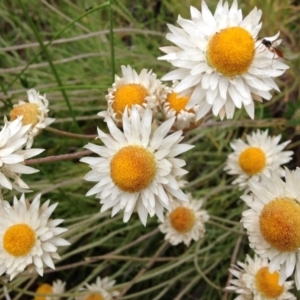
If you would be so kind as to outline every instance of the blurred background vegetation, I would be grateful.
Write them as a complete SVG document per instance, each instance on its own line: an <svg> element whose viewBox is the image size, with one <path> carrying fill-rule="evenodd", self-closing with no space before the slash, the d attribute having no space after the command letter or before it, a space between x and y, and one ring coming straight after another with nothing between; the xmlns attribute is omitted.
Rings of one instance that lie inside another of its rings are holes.
<svg viewBox="0 0 300 300"><path fill-rule="evenodd" d="M183 245L174 247L165 243L162 234L158 231L156 218L149 219L145 229L135 214L127 224L122 223L122 213L110 219L110 212L99 214L99 201L92 197L84 197L93 184L82 181L89 168L77 159L34 165L41 172L23 178L34 191L26 197L32 197L41 191L43 201L60 202L53 217L66 219L62 226L70 228L64 236L73 244L61 250L62 260L56 263L56 270L46 269L43 278L24 272L11 282L6 283L6 277L2 276L1 280L7 287L12 299L32 299L37 286L42 283L60 279L67 281L67 291L64 299L73 299L76 291L86 282L94 282L97 276L109 276L117 281L117 289L126 292L122 299L166 300L193 299L233 299L237 296L222 291L229 278L228 267L238 260L244 261L246 253L250 253L247 238L239 222L245 206L240 199L241 192L230 184L233 179L226 175L222 169L230 149L230 141L258 128L268 128L272 134L283 134L283 140L292 139L288 148L295 151L294 159L287 167L292 168L299 166L300 68L300 6L299 1L263 0L238 1L245 17L255 6L263 11L261 37L274 35L279 30L283 41L280 47L290 68L277 82L281 89L281 93L275 93L271 101L256 105L256 120L250 120L243 110L236 112L234 120L211 119L199 128L186 134L186 141L196 146L184 156L189 171L187 189L196 198L206 198L205 207L211 216L205 238L187 248ZM86 135L96 134L96 126L106 130L102 120L95 114L106 109L105 93L112 83L114 74L120 74L120 66L129 64L139 72L143 68L151 69L160 77L171 70L171 65L156 58L162 55L158 47L171 44L165 39L168 23L175 24L179 13L184 18L190 18L189 5L200 8L200 0L145 0L141 1L121 0L108 1L84 0L31 0L15 1L1 0L0 5L0 100L1 120L19 99L26 99L26 92L30 87L46 94L50 104L50 117L56 118L53 128ZM46 131L35 140L34 147L47 149L41 157L81 151L89 139L74 139ZM207 1L208 6L214 11L217 1ZM113 30L113 52L109 30ZM5 199L12 201L13 194L8 193ZM5 299L1 287L0 298Z"/></svg>

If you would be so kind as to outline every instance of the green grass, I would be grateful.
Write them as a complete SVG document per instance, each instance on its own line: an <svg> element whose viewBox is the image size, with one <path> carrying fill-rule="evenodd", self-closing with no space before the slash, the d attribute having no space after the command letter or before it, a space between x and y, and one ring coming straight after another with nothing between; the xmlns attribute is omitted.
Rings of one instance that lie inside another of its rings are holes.
<svg viewBox="0 0 300 300"><path fill-rule="evenodd" d="M186 141L194 144L195 148L183 156L189 169L187 191L192 193L194 197L206 199L205 206L211 216L205 238L187 248L183 245L174 247L164 242L162 234L157 231L157 218L149 219L145 229L135 214L127 224L122 223L122 212L110 219L110 212L100 214L99 201L93 197L85 197L86 192L93 186L82 179L89 169L86 165L75 160L35 165L39 173L24 177L34 192L29 197L41 192L43 201L60 202L53 217L66 219L63 224L70 229L64 235L73 245L60 249L62 260L56 263L56 270L46 269L44 277L24 273L6 284L6 276L1 277L12 299L31 299L38 284L59 279L67 281L66 299L73 299L76 291L86 282L94 282L97 276L109 276L117 281L116 289L129 289L123 299L165 300L194 299L200 300L235 299L233 294L224 295L221 289L226 285L230 263L245 259L245 254L249 252L248 239L239 222L245 206L240 198L241 192L231 185L232 178L223 171L225 161L230 151L229 142L257 128L268 128L272 134L283 134L283 140L292 139L288 148L295 151L294 160L287 166L294 168L299 165L300 70L299 43L300 36L299 7L291 2L277 0L269 1L253 1L239 2L244 16L256 6L263 11L263 25L260 37L274 35L279 29L283 41L281 48L287 58L290 69L276 81L282 92L275 93L271 101L256 105L255 121L250 120L243 111L238 111L233 120L214 120L186 134ZM13 1L0 1L0 104L1 116L8 115L11 108L18 100L26 98L26 90L32 87L47 95L50 103L51 117L56 117L54 128L87 135L96 133L96 127L106 130L105 123L95 114L106 109L105 93L112 83L114 74L120 74L120 66L129 64L137 70L144 68L151 69L160 76L171 70L171 65L156 58L162 54L158 47L171 44L165 39L168 23L175 24L178 14L189 18L189 5L199 6L199 0L191 1L132 1L128 0L100 1L43 0ZM35 141L34 147L47 149L41 157L77 152L82 149L88 140L65 137L45 130ZM110 29L114 29L114 48L110 37ZM13 193L7 193L6 200L12 200ZM209 6L214 9L216 0L209 2ZM4 299L2 288L0 298Z"/></svg>

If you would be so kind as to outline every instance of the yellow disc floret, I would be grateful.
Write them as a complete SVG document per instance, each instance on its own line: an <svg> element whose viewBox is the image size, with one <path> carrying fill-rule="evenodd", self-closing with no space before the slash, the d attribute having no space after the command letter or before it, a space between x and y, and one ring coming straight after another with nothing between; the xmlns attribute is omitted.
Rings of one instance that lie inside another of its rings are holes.
<svg viewBox="0 0 300 300"><path fill-rule="evenodd" d="M228 77L233 77L241 75L245 73L249 68L253 60L255 52L255 41L251 35L248 31L241 27L231 27L222 30L213 35L209 42L206 55L209 65L216 69L220 73Z"/></svg>
<svg viewBox="0 0 300 300"><path fill-rule="evenodd" d="M16 257L23 256L29 253L34 245L35 245L36 237L35 232L32 228L25 224L17 224L9 227L5 232L3 238L3 246L6 251L11 255Z"/></svg>
<svg viewBox="0 0 300 300"><path fill-rule="evenodd" d="M51 285L47 284L42 284L41 287L40 285L36 291L37 294L43 294L48 295L53 293L53 289ZM36 296L35 295L34 300L46 300L46 296Z"/></svg>
<svg viewBox="0 0 300 300"><path fill-rule="evenodd" d="M138 105L142 106L146 102L145 98L149 95L147 90L143 85L139 84L125 84L127 85L120 86L116 91L114 97L114 101L112 104L112 106L118 117L121 117L124 112L126 107L131 108L133 104L134 105Z"/></svg>
<svg viewBox="0 0 300 300"><path fill-rule="evenodd" d="M110 163L110 175L115 185L123 191L131 193L138 192L148 187L154 178L156 174L157 170L156 160L154 155L149 151L143 147L134 145L130 145L120 149L113 157Z"/></svg>
<svg viewBox="0 0 300 300"><path fill-rule="evenodd" d="M83 299L87 300L104 300L104 299L101 294L97 293L94 293L89 295L85 298Z"/></svg>
<svg viewBox="0 0 300 300"><path fill-rule="evenodd" d="M259 224L261 233L264 238L270 245L276 249L281 252L293 252L297 251L300 247L300 205L294 199L288 198L277 198L265 205L259 217Z"/></svg>
<svg viewBox="0 0 300 300"><path fill-rule="evenodd" d="M33 126L37 124L39 122L41 113L38 104L34 103L26 103L14 107L10 112L10 117L11 121L15 120L19 116L23 116L22 123L24 125L32 124Z"/></svg>
<svg viewBox="0 0 300 300"><path fill-rule="evenodd" d="M169 94L168 93L167 100L165 100L169 103L170 107L170 108L174 110L176 115L178 115L183 109L184 111L189 100L189 97L184 96L182 97L178 97L178 94L174 92L173 92Z"/></svg>
<svg viewBox="0 0 300 300"><path fill-rule="evenodd" d="M274 273L270 273L268 267L262 267L262 268L258 270L255 276L255 284L257 289L262 295L263 296L268 299L274 299L280 296L284 291L284 287L283 285L279 286L279 274L276 270Z"/></svg>
<svg viewBox="0 0 300 300"><path fill-rule="evenodd" d="M261 149L256 147L249 147L242 152L239 157L239 164L243 171L248 175L254 175L260 173L266 166L266 156L265 152Z"/></svg>
<svg viewBox="0 0 300 300"><path fill-rule="evenodd" d="M171 224L174 229L180 233L185 233L190 231L194 225L195 223L195 216L194 211L190 209L182 206L176 208L170 213L169 218Z"/></svg>

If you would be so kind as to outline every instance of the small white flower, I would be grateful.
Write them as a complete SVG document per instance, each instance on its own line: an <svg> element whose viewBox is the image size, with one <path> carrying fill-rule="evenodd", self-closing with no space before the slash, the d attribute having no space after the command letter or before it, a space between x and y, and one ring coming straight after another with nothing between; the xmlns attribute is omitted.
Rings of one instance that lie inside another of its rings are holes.
<svg viewBox="0 0 300 300"><path fill-rule="evenodd" d="M37 290L36 291L37 294L41 294L50 295L48 296L43 296L45 297L39 296L35 296L34 300L59 300L62 298L59 296L53 296L53 294L59 295L64 293L65 292L65 288L66 282L64 282L60 280L55 280L57 281L53 281L52 285L45 283L39 286Z"/></svg>
<svg viewBox="0 0 300 300"><path fill-rule="evenodd" d="M28 97L28 102L20 100L18 104L14 105L14 108L11 110L10 115L12 121L20 116L24 116L22 120L23 125L31 125L27 133L28 139L26 145L27 149L31 148L35 136L37 136L41 131L43 129L51 124L56 119L48 118L47 116L49 111L48 106L48 101L45 96L41 96L35 89L31 89L27 91Z"/></svg>
<svg viewBox="0 0 300 300"><path fill-rule="evenodd" d="M90 284L85 284L85 288L82 288L81 291L82 295L76 297L76 300L84 300L95 299L112 300L114 296L115 297L116 297L120 294L117 290L111 290L115 283L115 280L109 280L108 276L102 279L98 277L97 276L96 283ZM96 298L96 295L98 295L101 297Z"/></svg>
<svg viewBox="0 0 300 300"><path fill-rule="evenodd" d="M234 152L229 155L224 170L231 175L239 175L232 183L238 185L242 188L246 188L250 179L259 180L261 175L263 174L270 178L271 171L276 171L283 177L284 171L280 166L292 160L293 151L283 151L283 149L291 142L289 141L279 144L282 135L274 136L268 136L268 130L264 131L265 132L258 130L250 135L246 135L247 142L245 142L241 139L234 140L230 145Z"/></svg>
<svg viewBox="0 0 300 300"><path fill-rule="evenodd" d="M35 268L39 275L43 276L43 265L45 264L50 268L55 269L52 259L60 259L57 250L59 246L66 246L70 243L57 236L68 230L57 226L64 221L61 219L49 219L57 204L49 205L50 200L48 200L40 207L40 194L35 197L31 204L26 201L23 193L19 201L15 196L14 202L12 207L4 206L0 221L0 275L5 273L9 275L11 280L18 274L24 271L27 266L30 272Z"/></svg>
<svg viewBox="0 0 300 300"><path fill-rule="evenodd" d="M136 106L140 114L144 112L146 108L150 108L154 114L156 113L159 105L159 100L165 95L166 91L160 80L157 77L151 70L144 69L138 74L130 65L126 66L121 66L122 72L122 77L115 75L115 81L112 86L108 91L106 98L108 102L108 107L107 111L100 112L98 115L103 117L110 116L118 125L122 125L122 115L127 107L129 113L133 105Z"/></svg>
<svg viewBox="0 0 300 300"><path fill-rule="evenodd" d="M250 194L241 197L250 209L243 212L242 222L247 231L250 247L259 255L263 258L268 258L270 261L270 271L280 270L281 276L280 285L295 271L295 282L298 290L300 287L300 183L300 169L298 168L294 171L285 170L285 176L282 180L276 172L271 172L270 178L262 175L260 182L253 180L249 181Z"/></svg>
<svg viewBox="0 0 300 300"><path fill-rule="evenodd" d="M15 121L10 122L4 119L5 124L0 133L0 199L2 199L2 188L12 190L13 188L19 191L24 191L30 187L19 177L23 174L30 174L38 172L39 170L24 165L24 161L27 159L37 155L44 151L44 149L31 149L23 150L23 148L26 144L28 139L27 137L27 133L30 128L30 125L22 126L22 117L18 117Z"/></svg>
<svg viewBox="0 0 300 300"><path fill-rule="evenodd" d="M219 1L213 16L204 0L202 3L202 13L194 7L190 8L191 20L179 16L177 22L181 28L176 27L172 25L168 25L171 32L165 37L177 46L161 47L161 50L167 54L159 58L168 61L177 68L164 76L162 80L180 80L174 91L183 95L191 95L187 110L198 103L197 119L203 118L212 108L213 115L218 115L223 119L226 113L226 118L232 118L236 107L240 109L243 105L250 117L254 118L254 99L261 102L263 98L267 100L271 99L270 89L280 90L272 78L282 75L288 66L281 62L277 58L257 37L261 27L261 18L262 12L255 7L245 19L235 0L230 8L227 2ZM273 37L267 38L270 42L276 41L278 34Z"/></svg>
<svg viewBox="0 0 300 300"><path fill-rule="evenodd" d="M155 129L151 109L146 109L144 115L140 115L137 108L133 106L130 115L126 108L123 117L123 132L118 128L110 117L105 118L111 135L106 134L98 128L98 136L106 146L98 146L90 143L84 147L101 156L81 158L82 162L89 164L92 169L83 179L97 183L87 194L87 196L95 194L102 204L101 211L105 211L113 206L112 217L120 210L124 208L124 223L130 219L132 212L136 209L142 223L146 225L148 213L151 217L155 215L163 222L163 208L170 209L169 194L181 200L187 200L186 196L181 190L177 180L188 172L181 168L185 165L185 161L174 157L194 147L186 144L179 144L183 138L181 130L167 136L174 122L174 118L168 120Z"/></svg>
<svg viewBox="0 0 300 300"><path fill-rule="evenodd" d="M229 270L236 279L230 280L231 286L225 288L240 295L235 298L235 300L296 300L296 297L288 291L293 287L293 281L289 281L279 284L279 280L280 276L278 271L270 272L269 267L268 260L255 256L253 260L247 255L245 263L238 262L238 266L234 266Z"/></svg>
<svg viewBox="0 0 300 300"><path fill-rule="evenodd" d="M192 240L196 241L203 237L205 233L205 227L204 223L208 221L209 217L208 213L205 210L201 209L203 202L202 200L193 200L190 194L188 194L189 202L181 202L174 200L171 203L171 210L166 215L164 223L159 226L160 231L165 234L165 240L169 241L173 245L177 245L183 242L187 246L189 246Z"/></svg>
<svg viewBox="0 0 300 300"><path fill-rule="evenodd" d="M189 100L189 96L179 96L174 90L178 82L174 81L172 88L166 88L167 92L165 96L161 98L161 102L163 117L166 120L175 117L175 121L173 127L174 129L178 130L186 130L193 129L199 126L202 122L202 120L196 122L197 111L200 105L196 105L189 109L185 109Z"/></svg>

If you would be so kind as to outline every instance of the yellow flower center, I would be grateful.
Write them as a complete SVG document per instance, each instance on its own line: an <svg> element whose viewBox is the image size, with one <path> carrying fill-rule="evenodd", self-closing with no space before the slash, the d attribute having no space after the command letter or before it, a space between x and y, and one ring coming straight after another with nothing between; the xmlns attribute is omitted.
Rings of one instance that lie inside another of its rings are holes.
<svg viewBox="0 0 300 300"><path fill-rule="evenodd" d="M140 84L127 84L117 88L117 89L115 93L114 100L112 106L118 117L121 117L124 112L126 107L130 108L134 105L138 105L142 106L146 102L145 98L148 96L148 92L146 88Z"/></svg>
<svg viewBox="0 0 300 300"><path fill-rule="evenodd" d="M258 270L255 276L255 283L257 290L261 293L263 297L268 298L276 298L280 296L284 291L284 285L280 286L279 283L279 274L276 270L272 275L269 271L268 267L262 267L262 268Z"/></svg>
<svg viewBox="0 0 300 300"><path fill-rule="evenodd" d="M17 224L8 228L4 234L3 239L3 246L6 251L11 255L16 257L23 256L29 253L34 245L35 245L36 237L35 232L32 228L25 224Z"/></svg>
<svg viewBox="0 0 300 300"><path fill-rule="evenodd" d="M156 175L157 169L155 156L151 152L144 148L140 146L131 145L120 149L113 157L110 163L110 175L114 183L123 191L131 193L138 192L148 187Z"/></svg>
<svg viewBox="0 0 300 300"><path fill-rule="evenodd" d="M51 285L47 284L42 284L41 287L40 285L36 291L37 294L43 294L48 295L53 293L53 289ZM46 300L46 296L36 296L35 295L34 300Z"/></svg>
<svg viewBox="0 0 300 300"><path fill-rule="evenodd" d="M86 300L104 300L104 299L101 294L97 293L92 293L94 294L91 294L84 299Z"/></svg>
<svg viewBox="0 0 300 300"><path fill-rule="evenodd" d="M190 98L188 97L182 96L184 97L178 97L178 94L174 92L168 94L167 99L168 104L169 102L170 108L174 110L177 116L182 110L185 110L187 104Z"/></svg>
<svg viewBox="0 0 300 300"><path fill-rule="evenodd" d="M169 216L170 222L173 228L180 233L185 233L190 231L191 230L195 223L195 216L194 211L190 209L182 206L176 208L171 212Z"/></svg>
<svg viewBox="0 0 300 300"><path fill-rule="evenodd" d="M37 124L39 122L39 118L41 114L38 104L34 103L24 103L26 104L22 104L15 107L10 111L10 115L11 121L15 120L19 116L23 116L22 123L24 125L32 124L33 126Z"/></svg>
<svg viewBox="0 0 300 300"><path fill-rule="evenodd" d="M260 173L266 166L266 157L265 153L262 149L255 147L249 147L242 152L239 157L239 164L243 171L248 175L254 175Z"/></svg>
<svg viewBox="0 0 300 300"><path fill-rule="evenodd" d="M277 198L266 204L261 212L259 219L259 224L261 233L264 238L270 245L276 249L281 252L293 252L297 251L300 247L300 206L294 199L288 198L282 197L284 198Z"/></svg>
<svg viewBox="0 0 300 300"><path fill-rule="evenodd" d="M240 27L230 27L222 30L213 35L209 42L207 52L206 52L208 63L220 73L228 77L232 77L236 76L241 75L246 72L249 68L253 60L255 52L255 42L253 38L250 33L246 30Z"/></svg>

